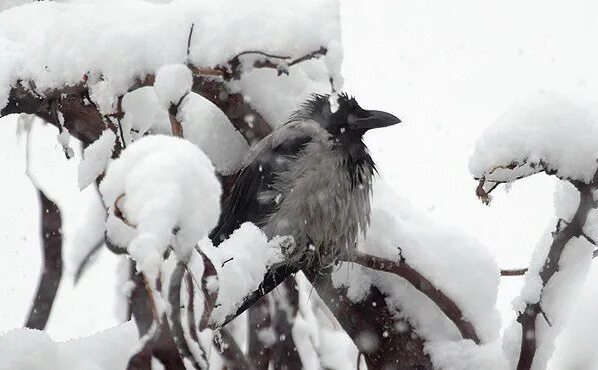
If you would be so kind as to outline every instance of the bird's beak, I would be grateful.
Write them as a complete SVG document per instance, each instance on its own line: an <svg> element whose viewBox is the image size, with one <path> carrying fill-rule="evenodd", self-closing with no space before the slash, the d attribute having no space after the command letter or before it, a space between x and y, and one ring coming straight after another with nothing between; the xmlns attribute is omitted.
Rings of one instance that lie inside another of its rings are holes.
<svg viewBox="0 0 598 370"><path fill-rule="evenodd" d="M395 116L389 113L381 111L373 110L367 110L367 116L363 118L355 117L349 117L349 125L355 129L366 130L385 127L400 123L402 121Z"/></svg>

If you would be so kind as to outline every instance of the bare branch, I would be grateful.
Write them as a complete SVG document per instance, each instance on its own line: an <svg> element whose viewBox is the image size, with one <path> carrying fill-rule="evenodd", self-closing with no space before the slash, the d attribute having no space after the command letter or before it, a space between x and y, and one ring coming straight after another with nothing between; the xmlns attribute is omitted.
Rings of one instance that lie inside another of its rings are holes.
<svg viewBox="0 0 598 370"><path fill-rule="evenodd" d="M43 330L47 324L60 282L62 275L63 264L62 263L62 222L60 210L56 204L46 196L42 190L37 189L40 200L41 232L43 269L32 305L29 311L25 327L33 329Z"/></svg>
<svg viewBox="0 0 598 370"><path fill-rule="evenodd" d="M528 270L528 268L521 268L517 269L504 269L500 271L501 276L521 276L525 274Z"/></svg>

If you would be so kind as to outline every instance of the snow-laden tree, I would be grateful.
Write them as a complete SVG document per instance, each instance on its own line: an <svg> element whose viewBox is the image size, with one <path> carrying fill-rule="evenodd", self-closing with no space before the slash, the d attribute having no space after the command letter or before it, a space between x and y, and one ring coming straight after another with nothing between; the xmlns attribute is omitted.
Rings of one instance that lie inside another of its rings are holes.
<svg viewBox="0 0 598 370"><path fill-rule="evenodd" d="M37 331L14 331L0 338L0 362L11 368L149 368L160 363L167 368L348 368L366 365L370 368L517 369L543 368L552 354L556 337L565 324L571 302L594 254L596 208L598 117L592 110L553 96L541 96L514 108L482 135L469 167L479 184L476 192L483 201L490 202L490 192L500 185L542 172L558 177L563 183L555 196L555 222L539 244L528 269L501 272L485 247L460 231L437 225L378 180L374 187L371 225L354 255L342 257L332 272L301 263L305 256L297 255L292 238L282 236L270 240L254 225L245 223L217 248L206 237L218 219L221 201L230 192L239 169L250 148L280 124L312 93L332 93L342 89L338 4L332 0L286 1L184 0L162 3L129 0L125 1L35 2L7 8L0 16L0 115L20 114L20 128L26 135L34 116L57 128L57 139L68 159L74 155L72 137L84 147L78 180L79 188L96 187L103 201L102 218L82 231L77 278L89 268L97 251L104 247L123 256L123 284L127 289L125 321L133 320L139 335L134 335L129 324L92 337L56 345ZM38 185L42 208L44 270L25 327L44 330L62 274L60 208ZM500 321L495 307L499 278L524 272L526 282L515 307L519 317L502 337L499 332ZM281 270L298 272L289 278L278 279ZM28 353L40 350L48 356L33 359Z"/></svg>

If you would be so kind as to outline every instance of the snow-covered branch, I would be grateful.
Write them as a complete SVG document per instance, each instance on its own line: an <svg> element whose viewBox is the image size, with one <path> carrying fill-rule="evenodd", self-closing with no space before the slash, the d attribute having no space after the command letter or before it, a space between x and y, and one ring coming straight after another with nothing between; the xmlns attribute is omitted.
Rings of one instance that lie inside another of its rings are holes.
<svg viewBox="0 0 598 370"><path fill-rule="evenodd" d="M552 242L540 271L530 272L538 275L541 281L541 288L538 298L527 301L524 309L520 310L517 320L521 325L522 329L521 346L517 370L531 369L537 350L537 333L541 331L537 327L538 316L545 319L548 326L554 326L543 306L548 304L544 302L545 289L555 274L564 268L563 255L567 246L591 250L587 245L576 243L574 239L583 238L584 230L590 212L596 209L596 200L593 195L598 186L598 171L590 183L574 182L575 187L579 192L579 204L570 221L562 222L558 221L555 230L552 234ZM580 255L587 257L588 253L582 251Z"/></svg>
<svg viewBox="0 0 598 370"><path fill-rule="evenodd" d="M347 262L354 262L362 266L378 271L382 271L391 273L401 277L408 281L418 290L423 293L435 303L442 311L456 326L464 339L470 339L479 344L480 340L473 325L465 319L461 310L456 303L451 300L448 296L422 275L402 259L395 261L362 253L358 253Z"/></svg>
<svg viewBox="0 0 598 370"><path fill-rule="evenodd" d="M520 296L513 304L518 313L517 322L512 325L508 332L520 330L519 352L513 354L513 366L520 370L545 367L553 351L554 341L567 319L569 309L575 297L576 288L582 280L594 255L595 242L594 219L597 204L595 193L598 186L598 152L596 144L598 137L598 114L592 106L573 103L561 97L542 93L514 107L484 132L471 159L470 169L475 178L481 179L475 193L485 201L489 201L488 195L499 183L510 182L541 172L554 175L561 180L555 193L555 225L538 244L528 269L500 272L502 276L524 275L525 282ZM516 334L506 334L510 337Z"/></svg>

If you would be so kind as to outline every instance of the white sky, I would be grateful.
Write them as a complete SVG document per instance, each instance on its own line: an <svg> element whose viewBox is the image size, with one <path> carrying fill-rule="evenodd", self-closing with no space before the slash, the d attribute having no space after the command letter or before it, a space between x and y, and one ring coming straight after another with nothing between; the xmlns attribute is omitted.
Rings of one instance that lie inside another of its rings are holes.
<svg viewBox="0 0 598 370"><path fill-rule="evenodd" d="M537 177L514 185L508 194L502 189L496 190L491 207L483 206L474 195L475 184L467 171L468 159L476 139L510 104L541 89L547 89L588 99L598 95L598 53L595 48L598 31L598 3L590 1L436 1L344 0L342 10L343 41L345 49L344 73L346 90L356 96L363 107L390 111L401 118L405 124L368 134L367 141L383 177L416 206L425 210L435 219L466 231L491 249L502 267L525 267L534 245L552 213L552 179ZM14 118L0 119L0 241L3 252L0 261L0 276L7 282L0 285L0 332L22 324L36 283L36 272L30 267L39 263L35 194L25 176L22 145L16 142ZM68 280L63 286L54 319L60 326L51 324L50 333L57 339L89 333L116 322L111 316L112 304L101 304L101 300L114 292L114 259L105 254L101 268L93 269L82 283L84 288L73 291ZM77 196L75 166L65 161L55 141L46 140L36 157L40 182L58 184L50 189L65 211L70 226L85 223L83 201L89 194ZM509 301L517 292L518 278L505 278L498 304L506 319L510 315ZM75 299L77 304L62 304ZM67 181L72 187L62 188Z"/></svg>
<svg viewBox="0 0 598 370"><path fill-rule="evenodd" d="M342 10L345 89L356 96L363 107L388 110L403 120L404 126L370 132L367 142L379 167L381 175L395 187L398 192L441 222L453 225L476 237L494 253L501 268L525 267L534 246L552 214L553 179L540 176L514 184L507 194L502 187L494 191L494 200L488 208L475 198L475 184L468 172L469 157L481 132L513 103L543 89L591 100L598 96L598 53L595 48L598 31L598 3L589 1L426 1L344 0ZM520 278L504 278L498 302L506 325L511 315L510 301L518 291Z"/></svg>

